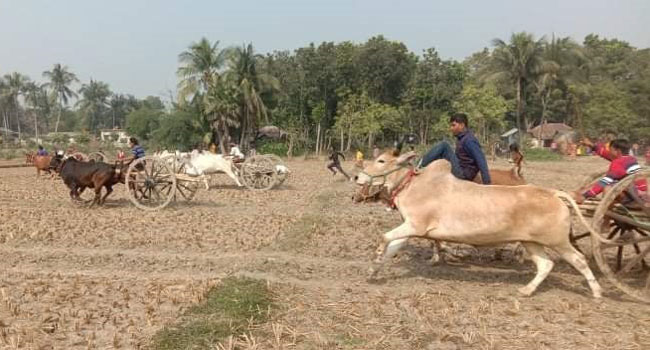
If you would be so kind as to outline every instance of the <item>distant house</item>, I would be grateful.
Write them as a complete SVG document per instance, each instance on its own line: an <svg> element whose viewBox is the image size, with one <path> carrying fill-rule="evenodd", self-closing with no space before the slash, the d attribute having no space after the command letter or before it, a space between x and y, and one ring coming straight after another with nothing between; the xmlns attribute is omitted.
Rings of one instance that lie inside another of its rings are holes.
<svg viewBox="0 0 650 350"><path fill-rule="evenodd" d="M571 132L573 128L563 123L543 123L532 128L528 130L528 134L534 139L542 141L542 147L550 147L555 138L561 135Z"/></svg>
<svg viewBox="0 0 650 350"><path fill-rule="evenodd" d="M518 143L518 130L517 128L513 128L511 129L500 136L505 142L508 146L514 143Z"/></svg>
<svg viewBox="0 0 650 350"><path fill-rule="evenodd" d="M129 135L124 130L120 129L104 129L100 131L100 140L103 142L112 142L116 147L125 146L128 144Z"/></svg>

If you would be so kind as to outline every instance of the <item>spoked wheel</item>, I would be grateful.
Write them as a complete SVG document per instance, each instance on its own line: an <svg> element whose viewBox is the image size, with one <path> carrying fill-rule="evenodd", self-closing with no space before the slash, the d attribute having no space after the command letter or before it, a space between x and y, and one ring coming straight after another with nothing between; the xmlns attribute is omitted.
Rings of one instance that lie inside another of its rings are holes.
<svg viewBox="0 0 650 350"><path fill-rule="evenodd" d="M168 165L176 176L176 187L177 193L184 199L188 201L193 199L197 191L200 186L199 182L195 179L189 178L186 174L185 163L178 161L175 155L171 155L164 158L161 160ZM175 200L177 196L175 194L174 198Z"/></svg>
<svg viewBox="0 0 650 350"><path fill-rule="evenodd" d="M585 254L586 253L584 248L590 245L584 243L581 245L580 243L582 240L591 236L591 234L588 230L584 232L571 232L570 235L571 244L582 253ZM587 176L581 184L578 190L581 193L583 193L592 187L594 183L606 175L606 172L596 172ZM590 211L589 215L594 215L595 209L601 202L596 199L592 200L587 200L583 206L587 206Z"/></svg>
<svg viewBox="0 0 650 350"><path fill-rule="evenodd" d="M130 165L126 175L126 185L129 192L129 198L134 205L140 209L152 211L164 208L174 197L177 183L175 174L170 166L163 160L154 156L147 156L133 161Z"/></svg>
<svg viewBox="0 0 650 350"><path fill-rule="evenodd" d="M266 156L260 155L255 155L257 156L250 157L242 164L239 172L242 183L248 188L252 190L270 190L276 183L276 171L274 162Z"/></svg>
<svg viewBox="0 0 650 350"><path fill-rule="evenodd" d="M105 162L107 161L107 157L103 153L99 152L92 152L94 153L90 153L88 157L90 159L88 160L93 160L97 162Z"/></svg>
<svg viewBox="0 0 650 350"><path fill-rule="evenodd" d="M648 208L647 193L636 191L637 186L647 182L650 178L650 169L646 169L633 176L629 176L612 188L604 197L594 214L593 223L596 229L600 228L600 232L603 237L613 242L603 243L592 237L592 245L597 264L606 277L618 288L627 294L641 301L650 302L650 239L650 208ZM620 202L626 205L616 204Z"/></svg>
<svg viewBox="0 0 650 350"><path fill-rule="evenodd" d="M288 169L283 161L279 156L272 154L265 155L272 160L275 164L276 176L276 186L279 186L283 184L286 180L288 176L288 172L280 171L285 169L278 169L278 165L283 167L286 169Z"/></svg>

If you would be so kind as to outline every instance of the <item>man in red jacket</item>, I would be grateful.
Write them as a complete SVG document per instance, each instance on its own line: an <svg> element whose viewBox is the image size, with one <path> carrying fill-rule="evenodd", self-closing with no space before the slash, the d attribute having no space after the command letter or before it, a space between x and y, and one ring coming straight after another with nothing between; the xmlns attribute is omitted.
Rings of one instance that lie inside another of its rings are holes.
<svg viewBox="0 0 650 350"><path fill-rule="evenodd" d="M597 182L589 189L583 193L576 192L573 196L577 203L582 203L585 198L591 198L595 197L602 192L607 187L615 184L627 176L635 173L641 170L636 158L629 155L630 146L628 141L624 139L617 139L608 144L607 153L603 152L598 154L607 159L612 159L606 175ZM637 179L634 184L637 196L647 199L647 181L644 179Z"/></svg>

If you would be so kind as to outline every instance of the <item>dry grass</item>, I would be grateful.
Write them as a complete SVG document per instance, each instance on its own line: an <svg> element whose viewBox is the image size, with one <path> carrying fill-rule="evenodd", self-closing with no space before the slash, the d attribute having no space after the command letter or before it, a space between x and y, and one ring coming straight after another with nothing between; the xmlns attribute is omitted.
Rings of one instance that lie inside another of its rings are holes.
<svg viewBox="0 0 650 350"><path fill-rule="evenodd" d="M224 278L233 274L270 282L276 309L269 319L248 322L234 330L196 322L190 329L219 333L206 344L219 349L650 349L650 307L627 300L599 275L606 292L603 302L594 302L582 277L561 261L532 298L522 298L514 291L534 277L533 265L517 263L514 259L492 260L490 250L466 250L466 257L451 265L431 266L429 242L414 241L385 268L378 284L365 281L379 235L400 223L400 217L376 205L353 205L349 199L353 185L327 173L324 162L306 160L288 163L293 172L286 188L262 193L237 189L225 178L217 179L215 190L198 192L194 203L180 203L158 213L142 213L130 205L121 186L108 200L108 207L89 210L72 205L61 182L35 178L33 168L0 169L0 251L4 259L0 260L0 348L15 349L135 349L151 346L154 335L164 329L173 329L193 317L219 322L223 317L197 316L189 310L213 300L208 292ZM607 167L603 161L582 158L575 162L529 162L523 170L527 181L554 188L575 189L586 175Z"/></svg>

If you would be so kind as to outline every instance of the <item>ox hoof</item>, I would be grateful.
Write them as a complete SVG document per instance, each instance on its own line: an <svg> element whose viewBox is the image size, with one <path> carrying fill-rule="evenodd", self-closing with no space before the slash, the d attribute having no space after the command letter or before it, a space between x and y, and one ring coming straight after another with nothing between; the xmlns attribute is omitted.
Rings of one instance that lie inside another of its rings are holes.
<svg viewBox="0 0 650 350"><path fill-rule="evenodd" d="M534 293L535 289L527 286L526 287L522 287L518 289L518 292L524 296L530 297L528 296L530 296Z"/></svg>

